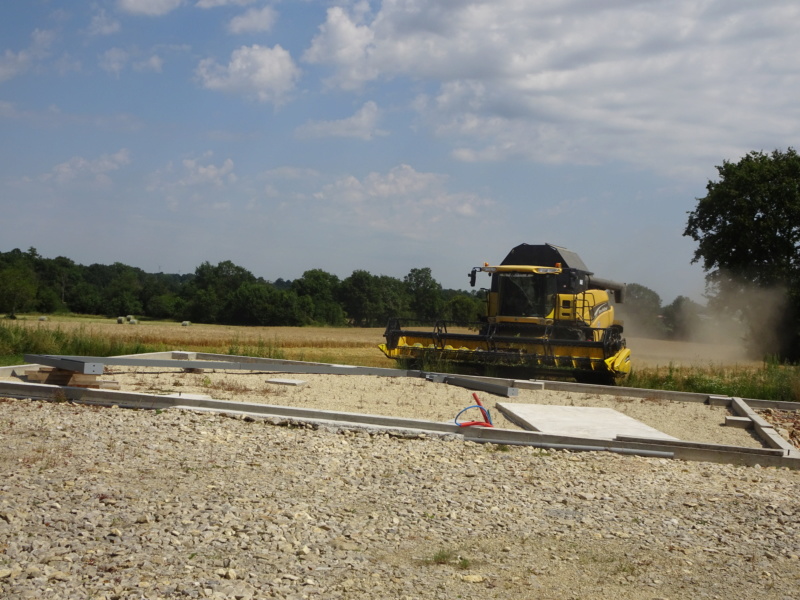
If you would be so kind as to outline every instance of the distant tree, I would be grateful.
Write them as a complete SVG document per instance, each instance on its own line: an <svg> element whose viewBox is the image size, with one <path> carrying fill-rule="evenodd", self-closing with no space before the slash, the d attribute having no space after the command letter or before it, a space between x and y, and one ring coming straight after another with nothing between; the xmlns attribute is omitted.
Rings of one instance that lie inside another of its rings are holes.
<svg viewBox="0 0 800 600"><path fill-rule="evenodd" d="M111 279L103 289L103 314L110 317L125 315L141 315L144 310L139 294L142 288L142 277L145 273L140 269L117 262L110 266Z"/></svg>
<svg viewBox="0 0 800 600"><path fill-rule="evenodd" d="M184 301L175 293L168 292L160 295L154 295L148 298L145 308L145 313L150 317L157 319L178 319L184 310Z"/></svg>
<svg viewBox="0 0 800 600"><path fill-rule="evenodd" d="M80 314L96 315L102 313L103 303L102 293L98 287L85 281L81 281L70 290L67 296L68 307L71 311Z"/></svg>
<svg viewBox="0 0 800 600"><path fill-rule="evenodd" d="M61 301L57 293L53 288L43 285L37 286L36 298L33 304L38 312L49 313L64 312L65 306Z"/></svg>
<svg viewBox="0 0 800 600"><path fill-rule="evenodd" d="M376 278L379 301L377 306L376 319L375 325L383 326L387 324L388 320L392 318L406 318L411 315L410 306L411 299L407 287L404 282L396 278L384 275L381 275Z"/></svg>
<svg viewBox="0 0 800 600"><path fill-rule="evenodd" d="M282 290L290 290L293 282L290 280L286 280L282 278L279 278L273 282L272 281L272 285L275 289Z"/></svg>
<svg viewBox="0 0 800 600"><path fill-rule="evenodd" d="M661 317L661 298L655 291L639 284L633 283L627 285L625 302L617 307L620 315L625 320L625 327L631 334L646 337L663 338L666 332Z"/></svg>
<svg viewBox="0 0 800 600"><path fill-rule="evenodd" d="M485 303L476 297L466 293L462 293L451 298L445 305L445 318L454 322L464 324L473 323L478 321L480 316L485 312Z"/></svg>
<svg viewBox="0 0 800 600"><path fill-rule="evenodd" d="M678 296L672 303L664 307L662 313L664 326L670 338L678 340L700 340L703 334L702 330L704 307L698 303L685 296Z"/></svg>
<svg viewBox="0 0 800 600"><path fill-rule="evenodd" d="M17 312L23 312L33 310L42 310L40 306L48 307L54 304L54 299L43 284L40 275L44 261L35 248L31 247L26 253L16 248L10 252L0 253L0 300L0 310L7 310L12 317Z"/></svg>
<svg viewBox="0 0 800 600"><path fill-rule="evenodd" d="M302 316L297 295L291 291L279 290L264 282L250 282L243 284L232 294L224 321L230 324L239 325L280 326L295 326L302 325Z"/></svg>
<svg viewBox="0 0 800 600"><path fill-rule="evenodd" d="M61 256L59 256L48 262L45 277L51 284L56 291L62 304L66 304L68 292L72 286L77 284L80 279L80 271L77 265L71 259Z"/></svg>
<svg viewBox="0 0 800 600"><path fill-rule="evenodd" d="M749 326L751 350L760 355L768 353L793 361L800 359L800 215L800 157L791 146L786 152L775 150L770 154L751 152L736 163L725 161L717 167L719 181L708 181L706 197L698 198L696 208L690 212L684 234L699 243L692 262L701 262L705 271L710 304L717 311L738 312ZM767 311L764 302L765 290L782 294L775 311Z"/></svg>
<svg viewBox="0 0 800 600"><path fill-rule="evenodd" d="M216 265L212 265L206 261L196 268L193 278L182 287L179 294L182 299L182 319L187 319L199 323L231 322L232 316L232 299L234 294L243 284L257 283L257 278L247 270L234 264L230 261L223 261Z"/></svg>
<svg viewBox="0 0 800 600"><path fill-rule="evenodd" d="M11 266L17 266L26 261L27 257L20 249L16 248L8 252L0 253L0 268L3 268Z"/></svg>
<svg viewBox="0 0 800 600"><path fill-rule="evenodd" d="M217 318L223 308L214 291L202 289L200 290L194 290L193 293L188 294L188 298L185 303L185 311L184 316L193 322L202 323L217 323Z"/></svg>
<svg viewBox="0 0 800 600"><path fill-rule="evenodd" d="M341 283L338 277L321 269L314 269L304 272L301 278L292 281L289 289L301 299L307 299L302 306L308 306L308 312L306 316L308 321L320 324L337 326L345 324L346 320L344 309L337 300Z"/></svg>
<svg viewBox="0 0 800 600"><path fill-rule="evenodd" d="M139 292L139 297L144 309L144 314L152 318L165 319L177 319L181 304L178 294L180 287L176 277L162 273L144 273L141 277L141 286Z"/></svg>
<svg viewBox="0 0 800 600"><path fill-rule="evenodd" d="M37 284L35 274L32 268L23 263L19 263L15 266L6 267L0 270L0 311L6 312L13 318L17 312L22 312L29 309L35 300L37 291Z"/></svg>
<svg viewBox="0 0 800 600"><path fill-rule="evenodd" d="M118 289L116 291L106 294L103 303L103 313L107 316L136 315L140 315L144 312L142 304L133 292Z"/></svg>
<svg viewBox="0 0 800 600"><path fill-rule="evenodd" d="M405 276L403 280L410 298L410 308L412 313L416 318L424 320L443 319L444 305L442 294L442 286L433 278L431 268L414 268Z"/></svg>
<svg viewBox="0 0 800 600"><path fill-rule="evenodd" d="M223 261L214 266L208 262L204 262L195 270L195 277L193 281L196 288L215 292L219 298L224 299L237 290L242 284L255 282L256 278L251 272L244 268L236 265L230 261Z"/></svg>
<svg viewBox="0 0 800 600"><path fill-rule="evenodd" d="M353 325L366 327L373 326L377 323L379 314L383 312L383 308L380 296L380 282L376 277L364 270L355 270L350 276L343 280L339 290L339 299Z"/></svg>

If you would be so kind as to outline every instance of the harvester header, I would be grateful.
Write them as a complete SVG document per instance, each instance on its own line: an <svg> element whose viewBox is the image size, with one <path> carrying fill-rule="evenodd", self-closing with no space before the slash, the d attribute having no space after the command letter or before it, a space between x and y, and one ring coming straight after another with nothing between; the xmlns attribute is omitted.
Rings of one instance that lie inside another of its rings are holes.
<svg viewBox="0 0 800 600"><path fill-rule="evenodd" d="M577 254L567 249L549 244L533 245L521 244L510 251L500 265L474 267L469 275L472 287L476 285L478 273L487 273L492 279L486 294L486 314L480 323L460 324L437 321L429 331L404 329L399 319L391 319L385 332L386 343L379 347L391 358L414 362L420 367L442 361L466 367L492 367L496 369L513 369L518 376L532 377L539 374L550 374L575 378L580 381L611 383L630 372L630 352L622 336L623 324L614 319L614 309L609 290L618 304L624 302L625 284L595 277Z"/></svg>

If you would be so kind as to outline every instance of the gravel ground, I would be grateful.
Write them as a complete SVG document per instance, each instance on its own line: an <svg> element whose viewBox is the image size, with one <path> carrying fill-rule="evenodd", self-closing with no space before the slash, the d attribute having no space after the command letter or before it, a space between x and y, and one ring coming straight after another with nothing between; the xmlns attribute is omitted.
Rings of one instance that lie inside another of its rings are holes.
<svg viewBox="0 0 800 600"><path fill-rule="evenodd" d="M176 369L140 369L114 370L109 376L120 383L121 389L149 393L179 393L206 394L218 399L384 415L450 422L464 408L475 404L471 391L455 386L433 383L423 379L362 376L290 375L220 371L189 374ZM608 394L588 394L521 389L518 396L503 398L479 392L480 399L490 411L497 427L519 429L493 408L497 401L613 408L679 439L737 446L762 447L762 443L746 430L724 426L725 416L731 414L725 407L713 407L697 403L671 402L655 399L636 399ZM295 387L267 383L272 378L287 378L304 381L305 385ZM480 419L476 409L472 414L466 413L461 420Z"/></svg>
<svg viewBox="0 0 800 600"><path fill-rule="evenodd" d="M0 408L0 598L214 598L597 599L758 598L787 600L800 598L800 473L783 469L752 468L595 453L575 453L476 444L432 437L401 437L179 411L135 411L5 399ZM414 380L302 376L309 383L294 389L265 383L270 376L226 373L183 374L153 370L113 374L128 389L194 392L299 406L318 395L332 404L319 407L448 420L472 398L466 390ZM561 394L561 404L605 402L674 436L711 442L719 432L743 432L719 426L725 413L702 406ZM524 392L513 401L559 402L540 392Z"/></svg>

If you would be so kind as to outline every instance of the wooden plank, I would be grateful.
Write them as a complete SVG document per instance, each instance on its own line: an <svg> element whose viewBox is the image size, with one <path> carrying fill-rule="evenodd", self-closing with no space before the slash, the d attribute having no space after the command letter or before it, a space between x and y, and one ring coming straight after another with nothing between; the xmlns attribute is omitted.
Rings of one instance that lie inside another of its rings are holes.
<svg viewBox="0 0 800 600"><path fill-rule="evenodd" d="M65 386L98 389L120 389L120 383L114 380L100 380L98 375L77 373L73 371L59 369L52 367L42 367L36 370L27 370L25 373L26 381L33 383L44 383L50 385Z"/></svg>

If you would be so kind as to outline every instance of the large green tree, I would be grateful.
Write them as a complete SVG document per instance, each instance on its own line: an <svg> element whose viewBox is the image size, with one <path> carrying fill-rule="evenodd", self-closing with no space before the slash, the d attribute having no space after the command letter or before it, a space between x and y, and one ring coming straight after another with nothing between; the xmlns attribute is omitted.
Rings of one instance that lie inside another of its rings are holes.
<svg viewBox="0 0 800 600"><path fill-rule="evenodd" d="M768 353L792 360L799 359L798 328L800 321L800 197L800 157L791 146L785 152L776 150L771 153L751 152L735 163L727 161L717 168L719 181L708 181L706 197L698 198L696 208L690 212L684 234L699 243L692 262L700 262L704 268L712 307L721 311L737 312L750 329L751 350L760 354Z"/></svg>
<svg viewBox="0 0 800 600"><path fill-rule="evenodd" d="M37 285L34 271L24 263L13 266L7 267L0 270L0 311L8 312L9 316L14 317L17 311L24 311L32 304L36 297Z"/></svg>
<svg viewBox="0 0 800 600"><path fill-rule="evenodd" d="M377 277L364 270L355 270L350 276L343 280L339 289L339 299L353 325L366 327L373 326L378 322L378 316L384 311L380 296L380 283Z"/></svg>
<svg viewBox="0 0 800 600"><path fill-rule="evenodd" d="M433 320L442 319L444 303L442 295L442 286L434 279L430 268L412 268L403 280L410 298L410 309L416 318L424 320Z"/></svg>
<svg viewBox="0 0 800 600"><path fill-rule="evenodd" d="M307 320L314 323L339 326L345 324L346 320L344 310L336 299L341 283L338 277L321 269L312 269L304 272L302 277L291 282L290 289L300 298L307 298L307 303L310 308L310 314L306 315Z"/></svg>

